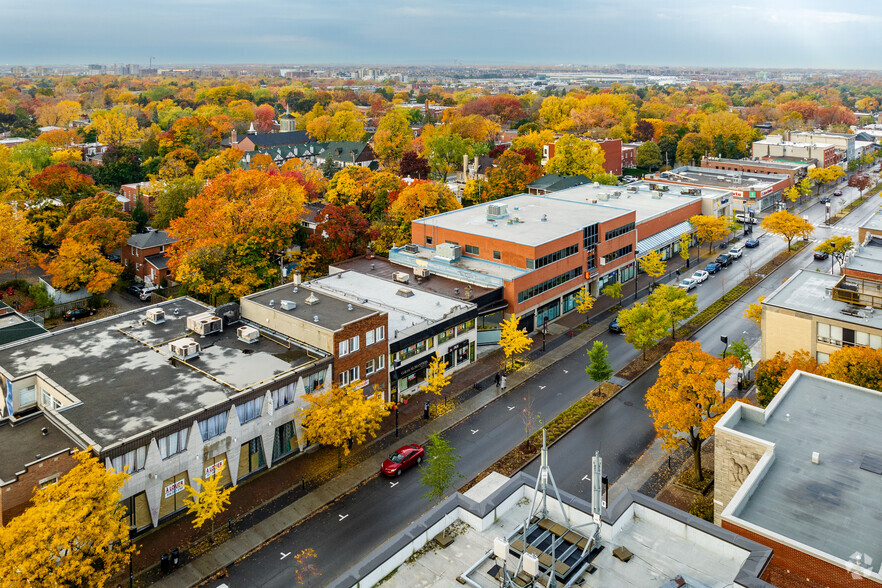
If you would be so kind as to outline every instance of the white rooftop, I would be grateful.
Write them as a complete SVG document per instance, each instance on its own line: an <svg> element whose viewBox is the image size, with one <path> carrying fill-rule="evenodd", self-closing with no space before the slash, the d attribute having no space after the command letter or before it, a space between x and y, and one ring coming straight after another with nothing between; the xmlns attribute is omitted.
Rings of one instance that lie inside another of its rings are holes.
<svg viewBox="0 0 882 588"><path fill-rule="evenodd" d="M555 192L555 198L576 202L586 202L603 206L636 211L636 224L662 216L670 212L695 202L700 202L704 196L723 196L731 192L724 190L702 189L702 195L683 194L677 189L661 192L651 190L649 182L639 181L624 187L586 184Z"/></svg>

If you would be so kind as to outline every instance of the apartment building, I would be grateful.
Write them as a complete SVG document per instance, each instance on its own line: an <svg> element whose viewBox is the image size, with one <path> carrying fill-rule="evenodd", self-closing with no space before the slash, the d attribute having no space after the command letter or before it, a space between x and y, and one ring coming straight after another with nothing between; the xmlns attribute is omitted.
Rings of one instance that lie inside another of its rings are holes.
<svg viewBox="0 0 882 588"><path fill-rule="evenodd" d="M837 133L816 131L792 131L788 132L787 140L799 143L810 143L821 144L821 143L833 145L839 157L839 161L849 162L859 156L855 147L856 133Z"/></svg>
<svg viewBox="0 0 882 588"><path fill-rule="evenodd" d="M791 180L788 174L758 174L702 167L684 166L679 168L647 175L645 180L658 184L667 184L684 188L691 187L721 189L732 193L732 201L731 212L746 213L752 212L756 213L769 209L782 200L783 191L789 188Z"/></svg>
<svg viewBox="0 0 882 588"><path fill-rule="evenodd" d="M817 142L786 141L781 135L770 135L764 139L752 143L752 154L753 158L774 160L787 158L813 162L818 167L829 167L842 160L833 143Z"/></svg>

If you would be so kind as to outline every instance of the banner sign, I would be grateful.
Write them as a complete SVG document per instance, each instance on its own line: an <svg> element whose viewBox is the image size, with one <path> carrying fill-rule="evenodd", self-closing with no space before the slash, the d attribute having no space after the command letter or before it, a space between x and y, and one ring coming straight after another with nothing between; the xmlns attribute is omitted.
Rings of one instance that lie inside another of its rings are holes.
<svg viewBox="0 0 882 588"><path fill-rule="evenodd" d="M205 468L205 479L208 479L216 473L222 472L225 463L225 459L221 459L221 460Z"/></svg>
<svg viewBox="0 0 882 588"><path fill-rule="evenodd" d="M184 480L181 479L165 487L164 492L164 497L169 498L174 495L184 490L185 486Z"/></svg>

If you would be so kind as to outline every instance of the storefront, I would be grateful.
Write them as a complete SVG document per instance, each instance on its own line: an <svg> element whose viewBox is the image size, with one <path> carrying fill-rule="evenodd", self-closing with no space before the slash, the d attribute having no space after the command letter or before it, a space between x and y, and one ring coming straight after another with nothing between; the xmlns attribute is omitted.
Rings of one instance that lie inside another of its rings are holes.
<svg viewBox="0 0 882 588"><path fill-rule="evenodd" d="M539 307L536 312L536 327L541 328L546 323L559 317L561 313L560 308L560 300L555 300Z"/></svg>
<svg viewBox="0 0 882 588"><path fill-rule="evenodd" d="M190 483L187 470L163 481L162 486L162 494L160 502L159 517L160 521L169 516L185 508L184 500L188 495L186 488Z"/></svg>
<svg viewBox="0 0 882 588"><path fill-rule="evenodd" d="M213 476L219 476L220 480L218 488L223 488L232 483L228 463L226 452L205 460L204 463L203 480L207 480Z"/></svg>
<svg viewBox="0 0 882 588"><path fill-rule="evenodd" d="M424 380L429 365L435 354L431 354L408 365L395 369L391 373L395 397L392 402L397 401L397 395L403 393L408 389L413 387Z"/></svg>
<svg viewBox="0 0 882 588"><path fill-rule="evenodd" d="M275 428L274 437L272 459L273 465L278 460L291 454L296 453L299 449L294 421L289 421Z"/></svg>
<svg viewBox="0 0 882 588"><path fill-rule="evenodd" d="M145 491L141 492L133 496L125 499L121 503L126 509L126 518L130 528L131 532L136 533L152 525L149 507Z"/></svg>
<svg viewBox="0 0 882 588"><path fill-rule="evenodd" d="M447 348L447 352L442 359L448 364L448 369L457 366L463 365L473 360L473 344L472 347L467 339Z"/></svg>
<svg viewBox="0 0 882 588"><path fill-rule="evenodd" d="M257 437L241 445L240 452L237 480L241 480L245 477L266 467L266 462L263 447L262 437Z"/></svg>

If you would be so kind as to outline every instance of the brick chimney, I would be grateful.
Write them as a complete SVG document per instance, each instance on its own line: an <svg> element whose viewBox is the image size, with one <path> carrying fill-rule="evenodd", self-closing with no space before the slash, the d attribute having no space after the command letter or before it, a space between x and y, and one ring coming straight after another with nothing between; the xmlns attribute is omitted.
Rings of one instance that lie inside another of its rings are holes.
<svg viewBox="0 0 882 588"><path fill-rule="evenodd" d="M238 144L237 135L237 134L234 128L231 132L231 146L232 148L236 148Z"/></svg>

